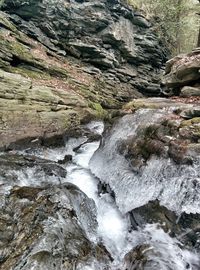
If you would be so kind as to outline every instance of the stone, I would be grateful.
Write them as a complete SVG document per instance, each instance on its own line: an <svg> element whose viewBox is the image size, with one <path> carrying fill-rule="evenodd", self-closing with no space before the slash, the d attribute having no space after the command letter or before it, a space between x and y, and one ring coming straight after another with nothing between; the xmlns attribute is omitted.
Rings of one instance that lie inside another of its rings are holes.
<svg viewBox="0 0 200 270"><path fill-rule="evenodd" d="M200 96L200 88L188 86L185 86L181 89L180 96L184 97L199 96Z"/></svg>
<svg viewBox="0 0 200 270"><path fill-rule="evenodd" d="M96 264L106 265L110 263L109 253L99 245L92 242L89 239L96 236L97 223L95 206L93 201L87 198L85 194L72 184L67 183L62 185L44 188L24 187L20 187L16 186L10 190L10 193L6 199L9 204L5 204L1 195L0 202L2 206L0 212L1 235L0 240L0 267L5 270L14 269L18 269L29 270L34 264L34 268L41 269L47 268L54 270L65 268L73 270L75 265L85 267L92 261ZM84 208L79 206L84 204Z"/></svg>
<svg viewBox="0 0 200 270"><path fill-rule="evenodd" d="M168 87L174 87L172 88L187 86L192 82L194 83L199 81L200 77L200 71L199 73L200 67L200 53L198 49L198 48L189 53L178 56L177 56L167 62L166 67L165 74L163 80L163 84L167 86Z"/></svg>
<svg viewBox="0 0 200 270"><path fill-rule="evenodd" d="M39 86L32 84L30 80L15 74L3 72L0 69L0 115L1 139L0 147L7 146L16 141L26 139L30 142L35 138L45 138L53 137L58 135L62 136L70 126L72 127L80 123L80 119L77 117L81 108L82 112L81 117L85 118L88 114L87 103L77 95L60 89L60 90L46 86ZM75 110L73 110L73 106L77 106ZM16 133L12 131L16 129Z"/></svg>
<svg viewBox="0 0 200 270"><path fill-rule="evenodd" d="M8 184L8 178L9 180L9 185L13 185L17 183L20 185L26 185L29 178L30 183L34 183L35 186L43 186L54 182L58 184L61 182L61 179L65 179L67 172L62 166L55 162L47 159L43 159L32 155L22 154L24 155L16 154L11 151L7 154L3 153L5 154L0 155L0 172L1 184L6 185Z"/></svg>
<svg viewBox="0 0 200 270"><path fill-rule="evenodd" d="M139 99L135 99L124 105L123 109L126 110L136 110L140 108L148 108L157 109L175 107L184 109L192 108L193 106L189 104L185 104L180 102L176 102L176 100L169 99L165 98L137 98Z"/></svg>
<svg viewBox="0 0 200 270"><path fill-rule="evenodd" d="M187 108L181 111L180 116L186 119L190 119L198 117L200 117L200 106L197 105L197 106L191 108Z"/></svg>

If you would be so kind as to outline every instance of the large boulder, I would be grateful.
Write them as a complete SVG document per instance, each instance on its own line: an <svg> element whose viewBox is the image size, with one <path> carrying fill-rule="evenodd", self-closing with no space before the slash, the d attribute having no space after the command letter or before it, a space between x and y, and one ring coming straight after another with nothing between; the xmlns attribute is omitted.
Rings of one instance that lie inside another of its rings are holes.
<svg viewBox="0 0 200 270"><path fill-rule="evenodd" d="M163 82L167 87L172 88L179 88L185 86L190 86L196 84L200 79L200 48L198 48L189 53L177 56L169 60L166 64L165 73L164 77Z"/></svg>
<svg viewBox="0 0 200 270"><path fill-rule="evenodd" d="M71 270L75 268L80 269L93 265L96 269L100 269L98 265L108 265L110 261L108 252L104 248L93 242L89 239L95 239L97 226L96 217L96 212L94 202L86 197L75 185L67 184L45 188L21 187L16 186L10 190L9 195L0 194L0 203L1 207L0 214L0 268L6 270L14 269L17 270L21 269L26 270L33 268L36 269L52 269L56 270L65 268Z"/></svg>

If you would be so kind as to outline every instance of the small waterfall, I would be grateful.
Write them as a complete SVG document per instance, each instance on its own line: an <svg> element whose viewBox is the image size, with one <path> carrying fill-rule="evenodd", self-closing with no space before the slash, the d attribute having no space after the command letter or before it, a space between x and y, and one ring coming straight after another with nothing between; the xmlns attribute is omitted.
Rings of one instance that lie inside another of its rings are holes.
<svg viewBox="0 0 200 270"><path fill-rule="evenodd" d="M126 115L117 122L109 133L105 134L100 147L95 153L90 162L90 166L92 173L98 177L101 181L110 185L116 196L116 202L120 210L124 214L153 200L159 199L160 203L169 209L179 214L184 211L187 213L200 213L200 158L196 159L192 165L177 165L169 159L152 156L139 174L133 171L125 157L119 153L118 148L122 141L136 134L140 126L147 126L154 123L159 119L171 113L171 110L164 109L162 110L142 109L131 115Z"/></svg>
<svg viewBox="0 0 200 270"><path fill-rule="evenodd" d="M91 229L92 226L81 212L82 206L79 199L73 206L79 214L81 218L82 226L85 230L91 242L95 243L100 242L104 245L111 255L113 262L105 269L114 270L159 270L184 270L188 269L193 270L198 270L200 265L198 254L193 253L185 249L179 241L171 237L166 233L156 224L149 224L135 231L130 231L130 225L127 217L126 212L133 208L144 204L153 198L162 198L162 203L172 208L176 203L176 210L183 210L186 206L188 210L190 206L194 212L193 204L194 200L193 190L190 191L190 186L187 187L191 194L190 200L183 200L184 190L186 187L182 184L183 176L187 173L185 181L194 176L197 170L193 167L186 170L184 166L180 169L173 167L165 161L154 158L150 161L142 176L135 176L129 168L125 159L117 153L117 147L118 141L137 131L138 122L146 125L154 121L167 112L161 111L156 111L142 110L133 115L129 115L122 118L113 128L110 136L105 135L101 145L99 141L91 142L87 142L87 138L72 138L67 141L65 148L50 149L35 151L34 155L54 161L61 159L67 154L72 154L72 161L66 165L67 174L66 178L61 178L62 183L69 182L76 185L91 199L95 202L96 207L98 227L97 231ZM40 185L34 170L30 169L25 172L18 172L19 181L18 184L25 186ZM98 187L99 179L95 177L97 176L103 181L110 184L116 195L116 203L110 194L98 194ZM100 264L96 261L92 260L82 264L80 262L75 269L78 270L104 270L106 266ZM131 261L134 251L138 247L144 248L141 252L148 262L144 268L140 268L136 263ZM99 134L103 132L103 122L92 122L87 127ZM58 179L53 177L48 179L42 176L38 178L53 184L57 184ZM199 195L196 190L195 208L199 209L197 199ZM173 192L177 195L172 202L168 200ZM77 151L73 151L74 147L81 145ZM64 220L61 221L64 231ZM91 202L87 207L93 207ZM48 270L55 270L53 266ZM94 208L90 212L95 213ZM198 168L198 164L194 165ZM168 165L170 169L166 169Z"/></svg>
<svg viewBox="0 0 200 270"><path fill-rule="evenodd" d="M197 270L199 265L199 256L181 248L181 243L177 240L172 238L155 224L147 224L144 228L137 231L129 232L129 223L127 218L117 207L113 198L108 194L98 195L97 185L99 180L91 173L90 169L94 171L99 168L99 164L94 162L96 156L101 149L97 150L99 146L99 142L85 143L74 156L72 164L67 166L68 173L67 180L68 181L76 185L90 198L94 200L97 208L98 234L98 238L102 240L107 249L111 254L114 260L111 266L112 270L126 269L131 270L138 270L138 268L127 268L123 260L124 256L132 249L140 245L149 245L149 251L147 252L147 256L152 263L147 269L156 270L160 269L165 270L181 270L190 269ZM109 167L110 162L105 167L101 167L101 172L104 173L104 168L110 178L110 175L117 166ZM93 264L82 268L82 270L95 270L98 268ZM102 130L101 123L93 123L92 127L97 125L96 130ZM114 148L108 148L107 149L112 156ZM111 140L112 144L112 147L114 146L115 141ZM162 112L155 116L159 118ZM91 159L90 168L89 167L89 162ZM130 125L127 129L131 130Z"/></svg>

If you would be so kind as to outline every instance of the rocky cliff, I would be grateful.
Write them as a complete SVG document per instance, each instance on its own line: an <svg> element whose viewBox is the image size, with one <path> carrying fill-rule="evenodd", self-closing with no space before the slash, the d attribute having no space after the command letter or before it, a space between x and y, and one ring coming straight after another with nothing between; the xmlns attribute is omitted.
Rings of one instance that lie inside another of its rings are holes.
<svg viewBox="0 0 200 270"><path fill-rule="evenodd" d="M112 111L111 116L125 101L145 95L155 96L160 94L159 76L161 67L166 59L166 52L161 42L152 29L150 22L128 6L122 1L60 1L17 1L5 0L1 6L0 21L0 104L0 116L1 140L0 147L7 147L15 141L25 141L29 143L36 138L49 138L62 135L68 130L73 129L89 119L99 117L108 117L108 110Z"/></svg>
<svg viewBox="0 0 200 270"><path fill-rule="evenodd" d="M11 14L11 20L17 24L23 32L36 39L50 49L62 55L70 54L84 61L92 64L101 70L92 70L98 72L103 71L104 75L114 83L129 82L133 86L149 95L154 95L159 93L159 86L155 76L150 76L156 74L156 69L160 68L166 59L166 53L162 47L162 43L157 36L151 29L151 23L145 19L142 15L133 10L125 4L125 1L115 0L91 1L68 1L64 0L60 1L15 1L5 0L3 9Z"/></svg>

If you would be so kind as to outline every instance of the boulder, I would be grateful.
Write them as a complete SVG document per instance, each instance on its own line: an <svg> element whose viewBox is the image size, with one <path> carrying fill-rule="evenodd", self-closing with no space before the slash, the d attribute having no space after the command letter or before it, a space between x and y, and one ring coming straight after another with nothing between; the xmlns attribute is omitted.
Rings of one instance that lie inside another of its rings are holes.
<svg viewBox="0 0 200 270"><path fill-rule="evenodd" d="M198 87L185 86L181 89L180 96L184 97L199 96L200 96L200 88Z"/></svg>
<svg viewBox="0 0 200 270"><path fill-rule="evenodd" d="M0 214L0 221L1 227L0 232L0 268L5 270L14 269L20 269L27 270L33 267L36 269L52 269L56 270L64 268L74 270L75 264L78 270L92 265L98 268L98 264L106 265L110 263L109 254L106 249L97 244L94 244L90 239L95 239L97 226L95 205L93 201L87 198L85 194L79 190L76 186L69 184L45 188L21 187L17 187L12 188L8 196L1 193L0 200L1 207Z"/></svg>
<svg viewBox="0 0 200 270"><path fill-rule="evenodd" d="M192 248L199 248L198 236L200 229L199 223L200 219L200 214L191 214L183 213L179 216L174 212L161 205L158 200L148 202L146 205L137 208L132 210L129 214L131 224L133 229L144 228L148 224L158 224L167 233L172 237L178 238L185 246Z"/></svg>
<svg viewBox="0 0 200 270"><path fill-rule="evenodd" d="M199 48L198 48L189 53L181 55L174 58L168 61L166 64L165 74L163 80L163 84L169 87L175 88L179 88L183 86L187 86L191 84L192 83L194 84L200 80L200 52Z"/></svg>

